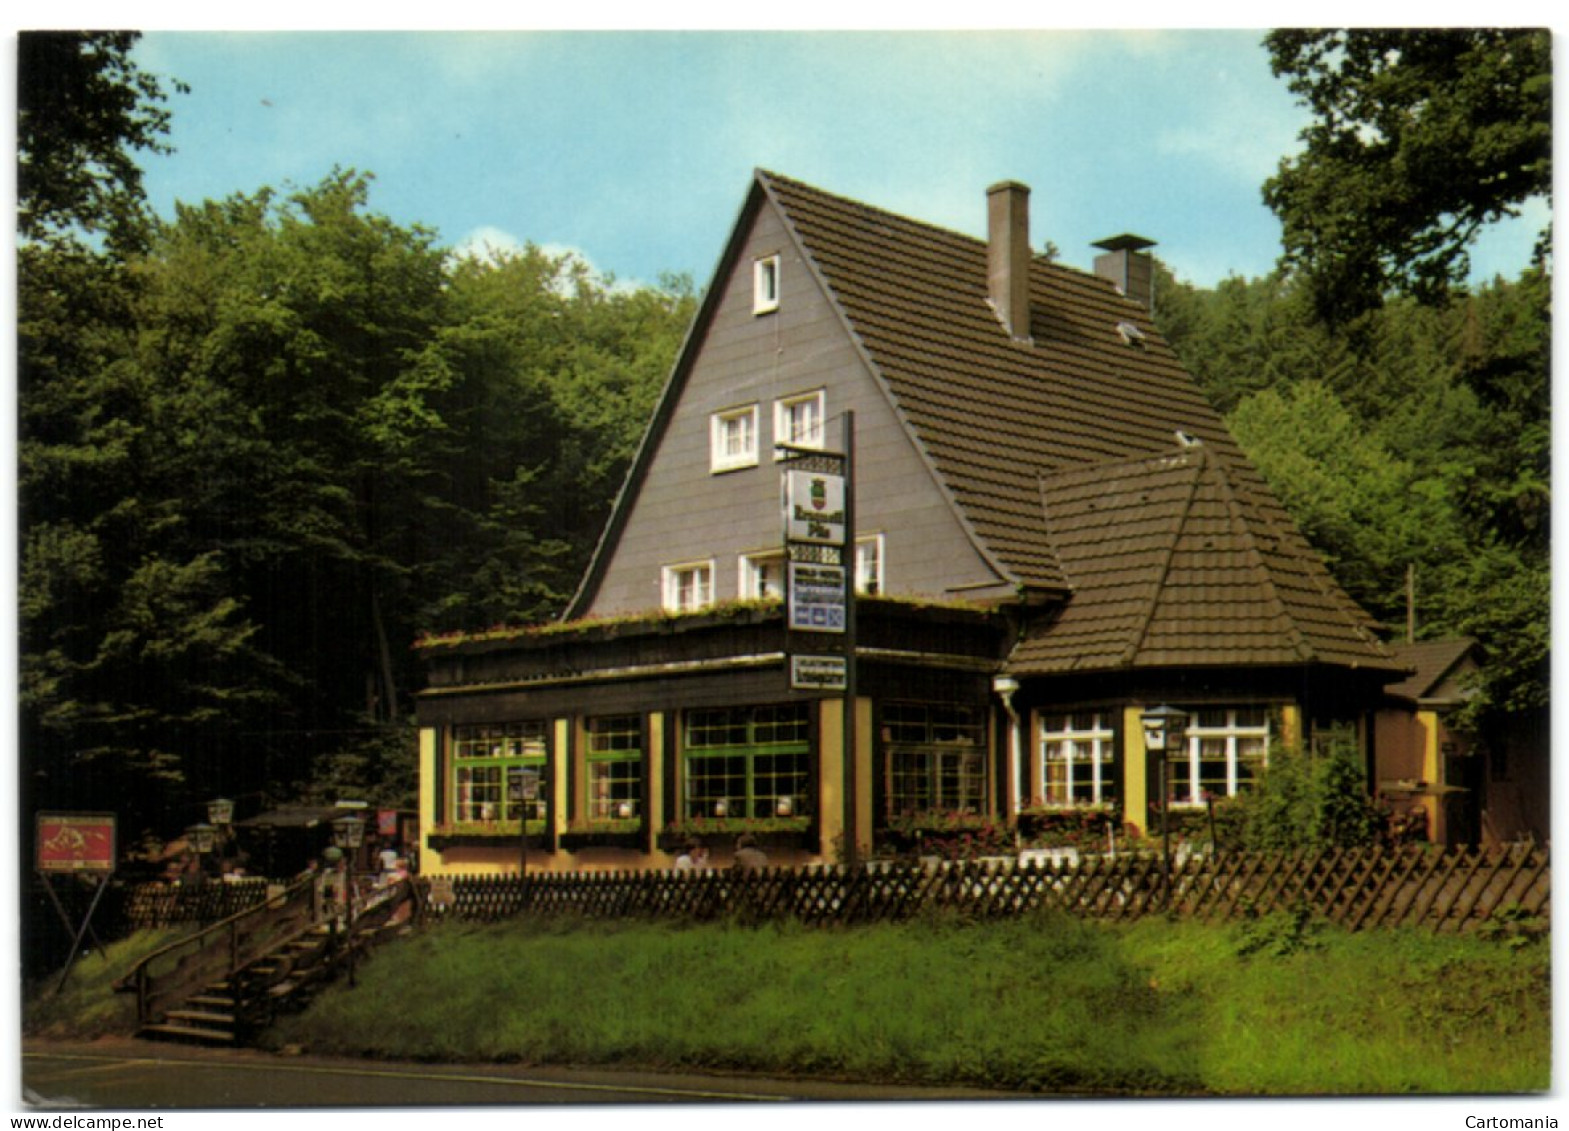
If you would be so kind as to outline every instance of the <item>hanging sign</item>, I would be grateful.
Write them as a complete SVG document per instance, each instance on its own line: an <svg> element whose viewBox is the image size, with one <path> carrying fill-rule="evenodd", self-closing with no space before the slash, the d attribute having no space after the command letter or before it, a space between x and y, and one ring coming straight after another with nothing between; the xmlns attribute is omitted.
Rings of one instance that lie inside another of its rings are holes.
<svg viewBox="0 0 1569 1131"><path fill-rule="evenodd" d="M846 569L841 565L818 564L792 561L787 564L789 628L806 631L844 633L846 626Z"/></svg>
<svg viewBox="0 0 1569 1131"><path fill-rule="evenodd" d="M36 858L38 871L49 873L113 873L116 862L116 817L112 814L55 813L38 813L37 818Z"/></svg>
<svg viewBox="0 0 1569 1131"><path fill-rule="evenodd" d="M784 497L787 541L839 545L845 544L846 521L845 478L841 475L809 471L788 470L784 474Z"/></svg>
<svg viewBox="0 0 1569 1131"><path fill-rule="evenodd" d="M820 691L844 691L847 687L847 660L842 656L792 655L790 667L791 690Z"/></svg>

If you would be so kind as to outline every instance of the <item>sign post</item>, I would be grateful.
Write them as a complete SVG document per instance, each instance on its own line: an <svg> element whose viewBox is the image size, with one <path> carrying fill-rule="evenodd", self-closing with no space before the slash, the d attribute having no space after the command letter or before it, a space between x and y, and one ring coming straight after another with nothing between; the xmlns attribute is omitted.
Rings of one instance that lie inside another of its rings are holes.
<svg viewBox="0 0 1569 1131"><path fill-rule="evenodd" d="M115 870L117 837L115 814L93 813L38 813L36 819L35 862L44 886L66 930L73 938L71 951L56 987L57 994L62 990L84 939L90 935L106 962L103 945L91 927L91 920ZM96 890L80 925L74 927L50 879L56 875L86 876L96 881Z"/></svg>
<svg viewBox="0 0 1569 1131"><path fill-rule="evenodd" d="M822 644L805 653L789 646L789 678L791 691L843 693L843 730L845 862L854 866L856 855L855 818L857 808L855 750L856 672L854 486L854 413L844 413L844 451L839 453L782 444L776 449L784 463L782 487L786 573L786 626L789 633L819 633Z"/></svg>

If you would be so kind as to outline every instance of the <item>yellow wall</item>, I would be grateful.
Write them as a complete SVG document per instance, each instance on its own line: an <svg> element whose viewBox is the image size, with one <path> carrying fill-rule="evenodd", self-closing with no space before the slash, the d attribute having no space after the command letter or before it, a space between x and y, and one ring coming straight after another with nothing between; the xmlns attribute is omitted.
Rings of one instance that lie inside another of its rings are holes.
<svg viewBox="0 0 1569 1131"><path fill-rule="evenodd" d="M647 718L647 748L645 753L648 769L648 786L649 796L644 799L645 817L648 827L661 830L668 820L664 811L665 746L664 713L652 711ZM657 867L673 867L674 859L673 855L656 849L653 857Z"/></svg>
<svg viewBox="0 0 1569 1131"><path fill-rule="evenodd" d="M874 814L873 795L874 772L873 705L871 698L858 698L856 705L855 759L856 795L855 843L862 859L871 853Z"/></svg>
<svg viewBox="0 0 1569 1131"><path fill-rule="evenodd" d="M568 776L572 773L571 756L572 719L555 719L549 779L553 793L552 802L554 830L558 835L566 831L570 815L568 811Z"/></svg>
<svg viewBox="0 0 1569 1131"><path fill-rule="evenodd" d="M425 841L425 836L438 820L436 809L436 784L442 768L437 764L438 732L435 728L421 727L418 733L417 765L419 781L419 805L420 838L419 843L420 867L423 872L429 864L434 864L438 858Z"/></svg>
<svg viewBox="0 0 1569 1131"><path fill-rule="evenodd" d="M1133 825L1143 834L1148 834L1147 814L1150 795L1147 767L1147 750L1144 739L1142 719L1143 707L1131 706L1125 708L1123 720L1124 743L1123 818L1126 823Z"/></svg>
<svg viewBox="0 0 1569 1131"><path fill-rule="evenodd" d="M1302 715L1300 707L1294 703L1288 703L1281 706L1280 711L1282 732L1278 737L1283 746L1293 749L1301 749L1303 737Z"/></svg>
<svg viewBox="0 0 1569 1131"><path fill-rule="evenodd" d="M1444 782L1438 718L1436 712L1430 710L1406 711L1384 710L1375 717L1375 789L1391 781L1407 781L1440 784ZM1444 808L1439 798L1391 791L1389 802L1402 813L1418 806L1425 811L1429 836L1436 842L1443 843L1446 832Z"/></svg>
<svg viewBox="0 0 1569 1131"><path fill-rule="evenodd" d="M826 699L820 704L818 762L819 792L817 800L817 809L824 843L831 846L845 833L845 755L843 739L844 706L841 699Z"/></svg>

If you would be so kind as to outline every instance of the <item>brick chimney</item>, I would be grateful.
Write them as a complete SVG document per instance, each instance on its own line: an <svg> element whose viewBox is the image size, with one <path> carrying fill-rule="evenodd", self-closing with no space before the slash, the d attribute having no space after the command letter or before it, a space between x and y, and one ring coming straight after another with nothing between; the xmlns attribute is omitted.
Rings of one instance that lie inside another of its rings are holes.
<svg viewBox="0 0 1569 1131"><path fill-rule="evenodd" d="M1153 259L1146 249L1156 246L1155 242L1136 235L1124 234L1096 242L1093 246L1104 250L1105 254L1096 257L1094 261L1094 274L1111 281L1122 294L1138 303L1148 311L1153 311L1154 291Z"/></svg>
<svg viewBox="0 0 1569 1131"><path fill-rule="evenodd" d="M1004 181L987 189L988 227L988 275L989 297L1005 329L1015 340L1028 340L1030 336L1029 281L1031 254L1029 239L1028 186L1014 181Z"/></svg>

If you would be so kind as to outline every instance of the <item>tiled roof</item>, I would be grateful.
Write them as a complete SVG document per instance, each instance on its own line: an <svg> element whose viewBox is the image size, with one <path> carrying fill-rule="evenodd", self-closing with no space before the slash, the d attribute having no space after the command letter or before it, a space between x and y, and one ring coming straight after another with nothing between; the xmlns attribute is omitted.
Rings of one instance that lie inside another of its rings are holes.
<svg viewBox="0 0 1569 1131"><path fill-rule="evenodd" d="M1335 583L1141 307L1100 277L1036 258L1031 265L1031 341L1017 341L1003 328L988 299L986 243L893 214L762 171L757 182L789 222L893 400L984 549L1022 586L1072 591L1064 612L1022 644L1016 659L1022 670L1054 671L1156 664L1256 664L1306 661L1390 667L1389 655L1367 630L1367 618ZM1118 521L1102 521L1089 496L1109 477L1133 492L1117 497ZM1199 440L1198 455L1179 455L1172 449L1179 431ZM1131 322L1143 333L1130 344L1118 325Z"/></svg>
<svg viewBox="0 0 1569 1131"><path fill-rule="evenodd" d="M1472 638L1451 638L1438 640L1395 644L1390 647L1398 662L1414 671L1405 680L1386 686L1387 694L1414 702L1430 696L1443 680L1477 644Z"/></svg>
<svg viewBox="0 0 1569 1131"><path fill-rule="evenodd" d="M1205 444L1176 446L1156 455L1089 464L1042 478L1040 489L1048 531L1074 593L1059 617L1021 642L1009 666L1021 674L1194 664L1223 665L1367 664L1372 660L1363 631L1343 614L1339 595L1324 589L1322 573L1288 548L1283 533L1230 474L1223 459Z"/></svg>

